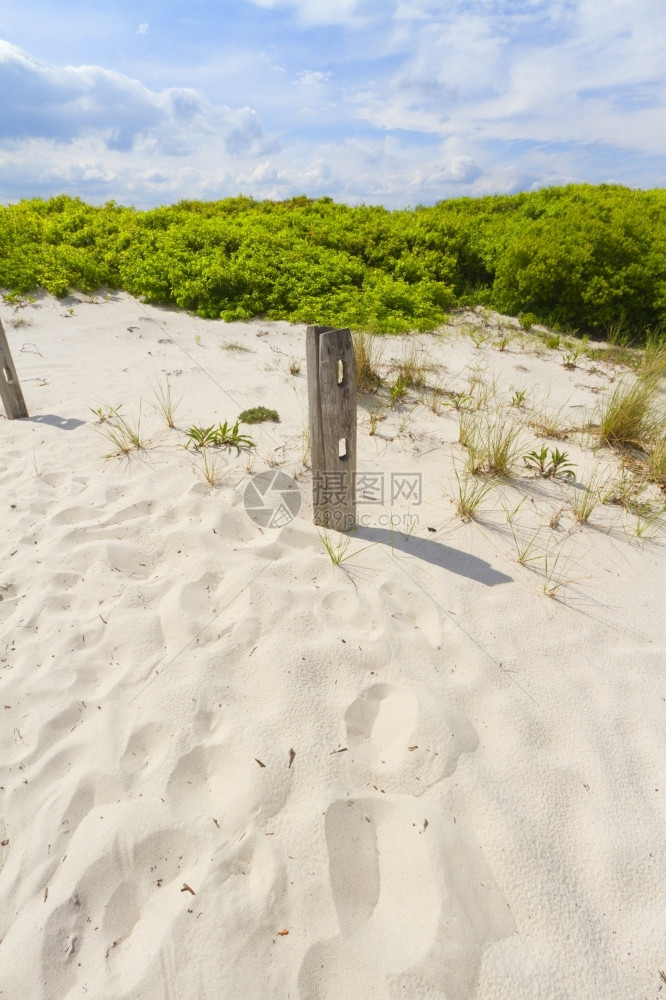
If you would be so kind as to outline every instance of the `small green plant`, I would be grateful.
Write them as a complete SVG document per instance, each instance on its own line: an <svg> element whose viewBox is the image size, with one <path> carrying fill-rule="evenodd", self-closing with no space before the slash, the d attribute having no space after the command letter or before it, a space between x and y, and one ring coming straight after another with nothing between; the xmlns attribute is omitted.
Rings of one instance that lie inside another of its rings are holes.
<svg viewBox="0 0 666 1000"><path fill-rule="evenodd" d="M402 380L406 387L423 388L426 384L428 371L433 367L428 363L423 353L416 344L412 343L409 349L405 351L402 361L398 364L397 368L398 380Z"/></svg>
<svg viewBox="0 0 666 1000"><path fill-rule="evenodd" d="M371 545L364 546L352 552L348 552L352 539L352 534L339 533L337 541L333 542L329 531L325 529L322 531L318 531L319 536L330 559L333 565L339 565L358 554L366 549L371 547Z"/></svg>
<svg viewBox="0 0 666 1000"><path fill-rule="evenodd" d="M541 529L537 529L533 534L525 536L519 534L511 521L509 521L510 528L516 553L516 560L521 565L526 565L530 562L534 562L541 558L540 554L535 552L535 548Z"/></svg>
<svg viewBox="0 0 666 1000"><path fill-rule="evenodd" d="M135 425L116 411L111 417L107 416L103 427L95 428L113 445L114 451L108 454L107 458L115 457L121 454L128 454L133 450L140 450L143 446L143 440L140 433L141 413Z"/></svg>
<svg viewBox="0 0 666 1000"><path fill-rule="evenodd" d="M443 397L443 391L439 386L435 386L431 391L428 404L431 411L434 415L439 415L444 404Z"/></svg>
<svg viewBox="0 0 666 1000"><path fill-rule="evenodd" d="M161 416L169 428L174 428L174 415L177 408L182 400L182 395L178 401L174 402L170 383L167 375L165 381L165 385L159 382L153 387L154 399L147 404L160 416Z"/></svg>
<svg viewBox="0 0 666 1000"><path fill-rule="evenodd" d="M239 416L239 422L250 424L255 424L269 421L277 423L281 421L277 411L263 406L257 406L242 412Z"/></svg>
<svg viewBox="0 0 666 1000"><path fill-rule="evenodd" d="M664 510L647 510L637 513L633 533L636 538L649 538L653 537L661 530L664 525Z"/></svg>
<svg viewBox="0 0 666 1000"><path fill-rule="evenodd" d="M211 426L206 428L194 426L189 428L186 434L189 440L185 447L189 447L190 442L194 442L196 448L201 449L209 446L222 447L236 447L239 453L242 447L250 448L255 446L254 441L249 437L239 432L239 420L232 426L225 421L217 426Z"/></svg>
<svg viewBox="0 0 666 1000"><path fill-rule="evenodd" d="M520 390L514 389L513 394L511 398L510 405L517 408L522 408L524 405L526 397L526 390Z"/></svg>
<svg viewBox="0 0 666 1000"><path fill-rule="evenodd" d="M201 335L198 334L194 336L195 343L198 347L199 346L201 345L202 341Z"/></svg>
<svg viewBox="0 0 666 1000"><path fill-rule="evenodd" d="M575 346L566 351L562 356L562 366L569 370L573 370L577 368L577 363L582 351L582 347Z"/></svg>
<svg viewBox="0 0 666 1000"><path fill-rule="evenodd" d="M539 322L538 317L534 314L530 312L525 313L520 313L518 318L521 328L527 332L531 330L533 326Z"/></svg>
<svg viewBox="0 0 666 1000"><path fill-rule="evenodd" d="M449 400L442 405L449 406L459 412L471 401L472 396L463 392L449 391L446 394Z"/></svg>
<svg viewBox="0 0 666 1000"><path fill-rule="evenodd" d="M107 405L104 405L96 409L90 408L90 412L98 418L97 423L103 423L108 420L110 420L118 416L119 412L122 407L122 403L117 407L111 407Z"/></svg>
<svg viewBox="0 0 666 1000"><path fill-rule="evenodd" d="M401 374L396 380L390 388L391 408L407 396L409 386Z"/></svg>
<svg viewBox="0 0 666 1000"><path fill-rule="evenodd" d="M509 344L511 343L512 338L507 333L503 333L501 337L493 344L500 352L504 352Z"/></svg>
<svg viewBox="0 0 666 1000"><path fill-rule="evenodd" d="M208 446L212 446L216 443L215 436L215 425L206 428L195 426L190 427L185 435L190 439L185 447L189 447L190 442L193 442L196 448L204 448Z"/></svg>
<svg viewBox="0 0 666 1000"><path fill-rule="evenodd" d="M560 452L558 448L550 449L544 444L539 451L534 450L523 457L526 466L534 471L543 478L554 478L561 476L571 479L575 477L573 470L575 466L568 459L567 452Z"/></svg>
<svg viewBox="0 0 666 1000"><path fill-rule="evenodd" d="M554 600L561 588L575 582L566 572L572 557L571 552L564 554L562 544L554 553L545 552L544 557L544 570L543 593L548 597Z"/></svg>
<svg viewBox="0 0 666 1000"><path fill-rule="evenodd" d="M592 512L601 504L607 485L601 478L598 465L592 473L587 485L582 484L579 489L575 489L570 499L570 506L576 520L580 524L587 523Z"/></svg>
<svg viewBox="0 0 666 1000"><path fill-rule="evenodd" d="M204 448L201 454L201 464L195 467L195 474L212 488L218 485L221 481L223 477L223 467L220 462L218 455L209 453L208 449Z"/></svg>
<svg viewBox="0 0 666 1000"><path fill-rule="evenodd" d="M553 350L557 350L560 346L560 338L559 334L546 334L544 338L544 343L547 349Z"/></svg>
<svg viewBox="0 0 666 1000"><path fill-rule="evenodd" d="M457 483L457 488L454 500L457 515L465 522L474 519L482 502L494 488L494 483L490 480L480 480L473 478L461 478L456 470L454 470Z"/></svg>

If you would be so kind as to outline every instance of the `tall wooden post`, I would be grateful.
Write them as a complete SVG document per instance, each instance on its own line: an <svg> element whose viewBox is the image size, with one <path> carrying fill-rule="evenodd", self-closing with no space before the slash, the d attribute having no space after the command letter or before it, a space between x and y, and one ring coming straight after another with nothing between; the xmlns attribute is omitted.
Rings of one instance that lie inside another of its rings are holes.
<svg viewBox="0 0 666 1000"><path fill-rule="evenodd" d="M0 320L0 396L8 419L25 418L29 416L4 329Z"/></svg>
<svg viewBox="0 0 666 1000"><path fill-rule="evenodd" d="M356 525L356 497L355 493L357 432L356 367L352 337L349 329L336 329L324 326L308 326L306 336L306 349L313 485L314 524L341 531L351 531Z"/></svg>

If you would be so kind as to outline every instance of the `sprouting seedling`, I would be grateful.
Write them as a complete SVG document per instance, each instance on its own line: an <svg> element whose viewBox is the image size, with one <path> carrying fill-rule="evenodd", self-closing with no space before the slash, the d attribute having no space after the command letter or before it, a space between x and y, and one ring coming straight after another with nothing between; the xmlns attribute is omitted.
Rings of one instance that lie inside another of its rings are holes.
<svg viewBox="0 0 666 1000"><path fill-rule="evenodd" d="M233 427L225 422L220 424L215 433L216 437L215 444L228 447L232 446L237 448L238 452L244 447L250 448L255 446L253 439L239 432L239 422L237 419Z"/></svg>
<svg viewBox="0 0 666 1000"><path fill-rule="evenodd" d="M524 404L526 397L526 390L520 390L514 389L513 394L511 398L510 405L517 408L521 408Z"/></svg>
<svg viewBox="0 0 666 1000"><path fill-rule="evenodd" d="M108 420L112 420L113 418L117 417L122 406L122 403L119 406L115 407L104 405L96 409L90 407L90 412L98 418L97 423L103 423Z"/></svg>
<svg viewBox="0 0 666 1000"><path fill-rule="evenodd" d="M186 436L190 439L185 447L189 446L190 441L194 442L196 449L211 446L236 447L239 453L242 447L250 448L255 446L254 442L250 437L239 432L239 420L233 426L225 421L217 426L211 426L206 428L194 426L188 429Z"/></svg>
<svg viewBox="0 0 666 1000"><path fill-rule="evenodd" d="M558 448L550 449L543 444L539 451L535 450L524 456L524 464L543 478L554 478L560 476L567 478L575 478L574 464L569 461L567 452L561 452Z"/></svg>
<svg viewBox="0 0 666 1000"><path fill-rule="evenodd" d="M215 444L215 427L212 425L206 428L195 426L190 427L185 435L190 439L185 446L189 447L190 442L194 442L196 448L201 448Z"/></svg>
<svg viewBox="0 0 666 1000"><path fill-rule="evenodd" d="M399 375L395 382L390 388L391 407L392 407L406 396L408 391L409 385L402 375Z"/></svg>
<svg viewBox="0 0 666 1000"><path fill-rule="evenodd" d="M463 392L450 391L447 393L449 401L444 403L444 405L453 407L457 411L459 411L471 400L472 396Z"/></svg>
<svg viewBox="0 0 666 1000"><path fill-rule="evenodd" d="M202 339L200 334L196 334L194 339L197 346L201 346Z"/></svg>
<svg viewBox="0 0 666 1000"><path fill-rule="evenodd" d="M573 347L568 350L562 355L563 359L563 367L570 370L573 370L577 368L577 362L582 350L580 347Z"/></svg>

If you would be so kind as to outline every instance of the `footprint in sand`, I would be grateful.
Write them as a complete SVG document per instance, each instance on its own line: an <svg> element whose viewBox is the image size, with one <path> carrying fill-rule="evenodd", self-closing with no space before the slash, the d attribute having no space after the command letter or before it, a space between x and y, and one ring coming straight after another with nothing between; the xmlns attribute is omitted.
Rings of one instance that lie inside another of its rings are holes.
<svg viewBox="0 0 666 1000"><path fill-rule="evenodd" d="M386 791L420 796L435 783L452 774L461 754L476 749L478 739L473 728L464 716L444 701L414 685L396 685L381 683L366 688L345 712L346 744L350 753L345 762L360 787L379 786Z"/></svg>
<svg viewBox="0 0 666 1000"><path fill-rule="evenodd" d="M260 766L258 762L235 750L229 742L206 745L198 745L183 756L175 767L167 785L166 796L173 813L190 824L209 824L214 816L218 826L225 834L238 838L254 824L277 814L283 808L289 793L289 774L276 776L275 769L268 766Z"/></svg>
<svg viewBox="0 0 666 1000"><path fill-rule="evenodd" d="M331 893L340 933L338 937L315 944L306 955L299 973L300 1000L342 1000L352 994L360 1000L385 1000L404 995L409 983L421 982L430 994L458 1000L472 997L485 948L513 931L511 914L471 832L466 830L462 818L450 815L435 792L421 798L422 793L453 773L461 753L475 749L478 739L465 717L414 685L375 684L361 693L344 715L352 775L365 790L356 797L337 799L326 810L325 827ZM378 788L376 793L367 795L368 786Z"/></svg>

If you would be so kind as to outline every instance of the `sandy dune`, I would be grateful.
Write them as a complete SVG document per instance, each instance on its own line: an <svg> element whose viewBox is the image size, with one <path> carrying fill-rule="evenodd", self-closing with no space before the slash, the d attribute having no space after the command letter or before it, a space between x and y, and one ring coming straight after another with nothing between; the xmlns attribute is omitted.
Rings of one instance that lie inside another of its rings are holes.
<svg viewBox="0 0 666 1000"><path fill-rule="evenodd" d="M594 472L607 479L618 470L610 450L594 452L576 435L560 443L576 466L576 483L532 477L526 469L489 495L474 522L462 523L451 500L464 458L456 409L429 410L427 396L414 391L368 433L377 397L363 397L359 411L359 467L385 484L384 502L359 504L361 524L340 565L333 565L311 520L311 471L303 464L307 403L304 328L281 323L225 324L153 307L116 294L87 301L43 298L20 309L0 308L31 417L0 423L0 842L0 999L5 1000L264 1000L640 1000L666 994L659 972L666 969L666 669L664 529L637 538L635 517L616 506L599 506L582 526L572 515L568 500ZM544 407L580 427L616 374L606 365L562 368L560 352L540 351L517 330L505 350L448 331L416 338L443 389L468 391L470 377L491 386L505 411L515 388L527 390L525 416ZM220 482L213 488L202 479L202 457L182 447L190 424L212 425L256 404L277 409L282 421L242 428L258 443L253 452L218 451ZM282 528L260 528L246 513L242 496L252 474L281 469L302 486L301 514ZM144 449L106 459L112 447L91 409L119 406L128 418L141 420ZM173 430L149 407L152 387L167 375L179 405ZM421 494L391 496L391 479L421 474ZM406 351L407 337L385 342L383 367ZM533 560L518 564L517 547L533 537ZM525 452L547 440L525 426ZM291 358L302 359L301 373L289 374Z"/></svg>

